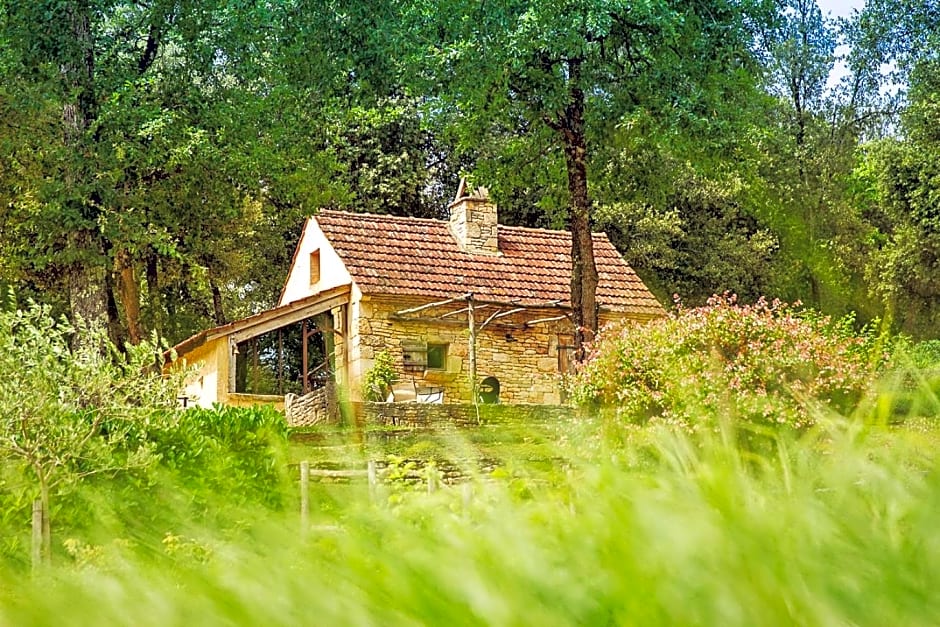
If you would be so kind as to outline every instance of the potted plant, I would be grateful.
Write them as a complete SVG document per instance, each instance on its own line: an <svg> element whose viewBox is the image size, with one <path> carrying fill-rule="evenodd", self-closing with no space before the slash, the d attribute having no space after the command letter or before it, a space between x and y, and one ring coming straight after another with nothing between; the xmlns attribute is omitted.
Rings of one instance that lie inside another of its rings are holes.
<svg viewBox="0 0 940 627"><path fill-rule="evenodd" d="M382 350L375 355L373 366L366 373L364 379L364 393L366 400L374 402L382 402L386 401L392 389L392 385L397 378L397 374L394 368L394 361L392 355L386 350Z"/></svg>

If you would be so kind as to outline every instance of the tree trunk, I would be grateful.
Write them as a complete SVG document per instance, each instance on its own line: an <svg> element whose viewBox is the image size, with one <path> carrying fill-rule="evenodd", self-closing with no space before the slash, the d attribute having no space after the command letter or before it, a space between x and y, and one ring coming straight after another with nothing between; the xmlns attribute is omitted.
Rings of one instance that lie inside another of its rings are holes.
<svg viewBox="0 0 940 627"><path fill-rule="evenodd" d="M213 312L216 325L223 325L227 323L227 319L224 310L221 292L216 281L210 277L209 282L213 300Z"/></svg>
<svg viewBox="0 0 940 627"><path fill-rule="evenodd" d="M71 313L74 321L81 320L91 325L99 324L106 328L108 322L107 291L107 281L106 272L100 260L104 253L92 232L86 229L74 231L69 238L69 244L74 250L87 252L82 259L72 262L68 268L68 288Z"/></svg>
<svg viewBox="0 0 940 627"><path fill-rule="evenodd" d="M42 565L42 521L43 517L42 502L40 498L33 501L32 515L31 544L31 559L32 571L34 575L37 573Z"/></svg>
<svg viewBox="0 0 940 627"><path fill-rule="evenodd" d="M117 280L118 291L125 315L125 319L129 341L135 345L139 344L142 338L140 311L140 292L137 277L131 257L125 249L115 255L115 273Z"/></svg>
<svg viewBox="0 0 940 627"><path fill-rule="evenodd" d="M115 296L115 280L112 272L105 273L106 294L107 324L108 334L109 338L114 346L123 350L126 339L124 327L122 323L118 306Z"/></svg>
<svg viewBox="0 0 940 627"><path fill-rule="evenodd" d="M49 489L47 484L44 480L41 485L42 521L42 541L41 550L42 562L48 567L51 563L51 517Z"/></svg>
<svg viewBox="0 0 940 627"><path fill-rule="evenodd" d="M576 359L584 359L584 343L593 340L598 328L598 311L596 301L596 292L599 279L595 261L590 219L591 205L587 185L587 148L584 123L585 95L579 85L581 68L580 60L575 59L568 62L570 87L569 94L569 103L558 127L563 141L571 206L570 211L570 226L572 234L572 246L571 301L576 328L575 339Z"/></svg>
<svg viewBox="0 0 940 627"><path fill-rule="evenodd" d="M162 295L159 283L159 271L157 253L151 249L147 256L146 261L145 277L147 288L147 295L150 314L150 323L151 327L158 335L162 336L163 330L163 310Z"/></svg>
<svg viewBox="0 0 940 627"><path fill-rule="evenodd" d="M87 144L92 139L85 135L97 116L97 105L95 100L94 77L95 58L93 36L91 30L91 8L84 2L68 3L65 13L71 38L62 54L60 70L65 92L70 99L63 107L62 118L65 141L76 155L66 173L65 182L69 187L87 188L94 178L86 171L88 159L93 152ZM90 324L108 327L108 266L105 262L105 251L96 228L97 204L92 191L87 199L75 201L72 209L80 219L80 224L69 237L69 246L79 255L68 266L66 272L71 313L74 320L81 319Z"/></svg>

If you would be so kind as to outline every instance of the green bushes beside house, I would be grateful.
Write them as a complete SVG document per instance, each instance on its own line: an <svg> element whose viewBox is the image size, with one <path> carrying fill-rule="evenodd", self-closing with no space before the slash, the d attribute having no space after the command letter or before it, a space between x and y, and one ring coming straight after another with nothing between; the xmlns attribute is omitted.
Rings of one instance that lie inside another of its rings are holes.
<svg viewBox="0 0 940 627"><path fill-rule="evenodd" d="M718 416L734 417L743 424L804 429L814 424L817 404L838 412L848 411L871 386L882 359L872 332L854 333L851 318L839 320L813 315L782 303L762 300L753 305L739 305L734 297L715 296L703 307L680 311L668 317L643 324L627 323L604 329L586 365L572 378L571 395L578 404L611 407L623 421L640 424L668 424L691 430L713 427Z"/></svg>

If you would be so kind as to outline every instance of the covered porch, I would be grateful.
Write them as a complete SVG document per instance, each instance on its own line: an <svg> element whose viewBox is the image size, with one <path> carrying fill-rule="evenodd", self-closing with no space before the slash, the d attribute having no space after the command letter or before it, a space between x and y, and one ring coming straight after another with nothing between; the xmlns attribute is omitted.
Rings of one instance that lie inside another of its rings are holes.
<svg viewBox="0 0 940 627"><path fill-rule="evenodd" d="M202 332L175 346L167 356L174 364L194 368L195 372L186 385L187 402L205 406L215 403L234 405L252 405L266 402L283 409L285 395L304 395L318 389L348 380L350 285L327 290L289 304Z"/></svg>

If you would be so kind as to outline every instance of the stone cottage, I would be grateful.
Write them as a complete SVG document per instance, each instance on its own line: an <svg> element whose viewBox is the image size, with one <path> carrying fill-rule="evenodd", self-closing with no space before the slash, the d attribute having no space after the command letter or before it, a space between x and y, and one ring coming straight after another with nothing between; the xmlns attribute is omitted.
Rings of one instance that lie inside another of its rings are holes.
<svg viewBox="0 0 940 627"><path fill-rule="evenodd" d="M186 392L198 403L280 402L286 392L305 393L329 379L346 386L354 400L362 396L361 380L381 351L389 352L398 376L389 399L446 403L470 401L473 380L484 399L506 403L557 403L561 400L560 375L570 368L574 337L569 300L571 236L568 232L498 225L497 208L483 188L468 192L462 183L447 220L324 211L307 220L276 309L199 334L175 347L178 357L200 366ZM623 318L645 320L665 314L663 308L602 232L594 235L595 256L600 279L597 294L601 324Z"/></svg>

